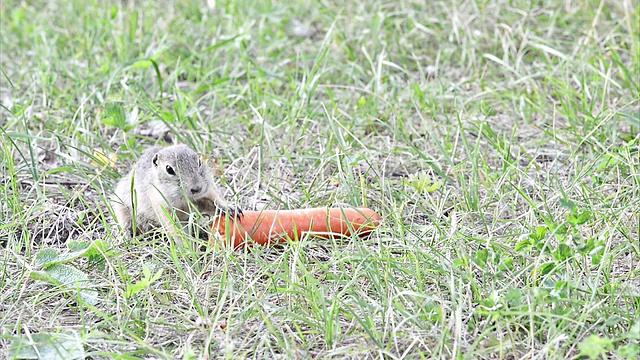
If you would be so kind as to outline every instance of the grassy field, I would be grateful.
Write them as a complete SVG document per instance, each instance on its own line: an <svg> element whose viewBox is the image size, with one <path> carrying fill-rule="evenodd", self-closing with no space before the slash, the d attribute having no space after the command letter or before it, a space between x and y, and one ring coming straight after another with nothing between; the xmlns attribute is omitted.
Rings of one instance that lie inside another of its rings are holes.
<svg viewBox="0 0 640 360"><path fill-rule="evenodd" d="M636 358L640 353L640 9L633 0L333 1L2 1L0 25L0 358L69 358L168 359L251 358L456 359ZM118 233L107 198L115 184L145 148L175 139L216 160L220 188L230 202L248 210L347 205L372 207L383 216L383 226L368 239L306 239L281 246L234 251L216 248L188 235L127 238ZM117 158L116 167L102 165L111 153Z"/></svg>

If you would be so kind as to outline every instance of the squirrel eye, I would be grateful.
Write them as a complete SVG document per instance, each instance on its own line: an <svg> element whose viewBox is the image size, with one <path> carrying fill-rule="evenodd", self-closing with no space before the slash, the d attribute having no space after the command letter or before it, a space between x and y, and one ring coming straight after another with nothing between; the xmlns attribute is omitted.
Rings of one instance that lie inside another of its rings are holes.
<svg viewBox="0 0 640 360"><path fill-rule="evenodd" d="M198 166L201 167L202 167L203 163L202 158L202 156L199 156L198 159Z"/></svg>
<svg viewBox="0 0 640 360"><path fill-rule="evenodd" d="M168 174L173 176L174 174L175 176L175 172L173 168L169 165L167 165L166 168L166 170Z"/></svg>

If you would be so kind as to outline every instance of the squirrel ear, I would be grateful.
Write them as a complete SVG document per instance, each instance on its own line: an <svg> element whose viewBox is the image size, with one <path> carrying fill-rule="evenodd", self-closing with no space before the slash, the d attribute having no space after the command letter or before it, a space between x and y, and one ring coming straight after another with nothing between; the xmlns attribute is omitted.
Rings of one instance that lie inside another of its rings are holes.
<svg viewBox="0 0 640 360"><path fill-rule="evenodd" d="M158 164L157 163L158 159L158 155L157 153L155 154L154 155L152 159L152 161L155 167L156 166L157 168Z"/></svg>

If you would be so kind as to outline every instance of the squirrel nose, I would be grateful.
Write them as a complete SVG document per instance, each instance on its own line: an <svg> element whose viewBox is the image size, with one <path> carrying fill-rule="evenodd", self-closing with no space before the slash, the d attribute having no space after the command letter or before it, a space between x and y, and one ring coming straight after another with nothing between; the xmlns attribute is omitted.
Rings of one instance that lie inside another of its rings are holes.
<svg viewBox="0 0 640 360"><path fill-rule="evenodd" d="M193 186L195 187L191 188L191 193L193 194L197 194L202 191L202 186Z"/></svg>

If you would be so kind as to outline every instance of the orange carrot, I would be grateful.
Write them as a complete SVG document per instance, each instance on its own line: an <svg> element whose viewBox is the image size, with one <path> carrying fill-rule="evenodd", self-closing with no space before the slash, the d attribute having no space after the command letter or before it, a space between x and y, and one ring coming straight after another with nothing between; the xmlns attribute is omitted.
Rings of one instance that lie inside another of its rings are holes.
<svg viewBox="0 0 640 360"><path fill-rule="evenodd" d="M317 236L326 238L333 235L350 236L352 231L359 236L365 236L371 233L373 229L379 225L381 218L379 214L368 208L360 207L358 208L314 208L291 210L279 210L245 211L241 219L233 219L225 215L217 217L213 220L211 240L217 243L222 243L230 245L234 248L240 248L248 243L247 238L260 245L266 245L276 242L285 242L289 239L298 240L305 233L312 233Z"/></svg>

